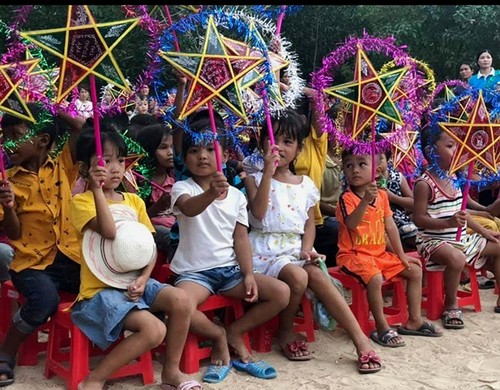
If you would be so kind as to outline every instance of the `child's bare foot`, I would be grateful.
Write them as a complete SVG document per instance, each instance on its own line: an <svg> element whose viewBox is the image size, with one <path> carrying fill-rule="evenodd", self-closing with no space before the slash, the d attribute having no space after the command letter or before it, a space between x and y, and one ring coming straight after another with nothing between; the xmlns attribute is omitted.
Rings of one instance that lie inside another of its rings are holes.
<svg viewBox="0 0 500 390"><path fill-rule="evenodd" d="M279 345L284 355L290 360L294 360L298 361L303 360L310 360L312 356L308 350L308 345L305 339L299 336L292 332L285 332L287 333L278 334L277 339Z"/></svg>
<svg viewBox="0 0 500 390"><path fill-rule="evenodd" d="M252 354L248 350L244 342L243 338L241 334L236 334L228 329L227 334L227 342L229 346L233 349L238 356L241 361L245 363L249 362L254 361Z"/></svg>
<svg viewBox="0 0 500 390"><path fill-rule="evenodd" d="M230 356L227 337L226 336L226 332L224 328L220 326L221 333L219 338L213 340L212 352L211 359L211 364L219 366L225 366L229 365L230 361Z"/></svg>
<svg viewBox="0 0 500 390"><path fill-rule="evenodd" d="M81 382L77 385L78 390L102 390L104 387L104 382L93 380L88 377Z"/></svg>

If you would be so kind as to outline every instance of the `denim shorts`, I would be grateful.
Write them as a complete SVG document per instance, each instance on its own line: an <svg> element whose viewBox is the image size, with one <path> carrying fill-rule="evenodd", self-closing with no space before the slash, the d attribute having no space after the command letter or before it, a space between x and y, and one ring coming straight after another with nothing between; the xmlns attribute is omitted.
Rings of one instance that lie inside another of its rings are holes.
<svg viewBox="0 0 500 390"><path fill-rule="evenodd" d="M144 293L140 299L136 302L131 301L125 294L125 290L109 288L100 291L91 298L77 302L72 308L71 318L77 327L94 343L103 350L107 348L119 338L123 329L123 323L128 313L132 310L139 310L144 309L148 310L161 290L169 285L161 283L153 279L149 279L145 288ZM160 319L164 317L164 313L156 313Z"/></svg>
<svg viewBox="0 0 500 390"><path fill-rule="evenodd" d="M213 294L217 294L221 292L230 290L242 283L244 279L241 273L239 265L232 266L220 267L198 272L187 272L180 275L176 278L175 283L176 286L182 282L192 282L201 285L209 290Z"/></svg>

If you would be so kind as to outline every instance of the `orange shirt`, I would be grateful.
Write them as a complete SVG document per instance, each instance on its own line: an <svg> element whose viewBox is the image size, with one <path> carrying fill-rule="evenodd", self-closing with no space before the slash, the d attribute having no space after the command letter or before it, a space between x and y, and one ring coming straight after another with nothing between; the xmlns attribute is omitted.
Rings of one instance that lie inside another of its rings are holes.
<svg viewBox="0 0 500 390"><path fill-rule="evenodd" d="M10 268L17 272L30 268L42 270L53 263L58 249L71 259L79 263L81 258L77 236L76 232L69 218L71 199L71 187L75 181L78 173L78 165L72 161L69 143L67 143L59 155L55 158L48 157L44 164L40 167L38 172L29 171L19 166L13 167L6 171L6 175L12 186L15 197L15 211L21 223L21 237L10 242L16 252ZM0 208L0 219L3 219L3 208Z"/></svg>
<svg viewBox="0 0 500 390"><path fill-rule="evenodd" d="M349 230L345 223L345 218L352 213L362 199L349 189L340 196L336 211L336 216L339 221L339 230L338 245L339 249L337 257L348 254L353 255L365 254L376 257L381 256L386 252L385 225L384 218L392 216L387 193L383 190L378 190L378 195L374 203L368 206L362 220L354 230Z"/></svg>

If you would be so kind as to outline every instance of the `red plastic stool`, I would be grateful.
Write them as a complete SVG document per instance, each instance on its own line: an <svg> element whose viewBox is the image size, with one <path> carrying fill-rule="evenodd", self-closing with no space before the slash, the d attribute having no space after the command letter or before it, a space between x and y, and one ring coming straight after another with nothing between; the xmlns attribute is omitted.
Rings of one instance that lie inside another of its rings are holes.
<svg viewBox="0 0 500 390"><path fill-rule="evenodd" d="M193 333L189 331L184 348L180 363L180 368L184 373L191 374L199 371L200 361L211 356L212 349L208 340L205 340ZM224 322L228 324L244 315L243 300L217 295L212 295L202 304L198 306L198 309L210 318L213 319L216 310L225 309L224 318ZM163 283L167 282L172 274L169 264L162 264L157 273L157 280ZM244 334L244 341L248 349L251 350L250 340L248 334ZM154 351L162 352L166 345L163 343ZM204 341L208 341L206 346L201 345Z"/></svg>
<svg viewBox="0 0 500 390"><path fill-rule="evenodd" d="M355 278L342 272L338 267L331 267L327 269L331 276L339 280L343 285L343 287L351 291L351 302L350 307L360 326L363 331L367 336L372 332L375 327L374 321L370 316L370 311L366 294L366 288ZM389 325L404 324L408 318L408 312L406 294L406 282L403 278L395 277L388 281L384 281L382 285L382 292L386 293L392 289L392 304L384 307L384 314Z"/></svg>
<svg viewBox="0 0 500 390"><path fill-rule="evenodd" d="M47 340L42 341L38 340L41 332L45 332L49 331L50 319L47 323L43 324L22 343L18 351L16 364L19 366L36 366L38 363L38 354L47 350ZM16 290L11 280L2 283L0 298L0 307L2 311L0 318L0 342L3 342L11 325L12 319L12 304L21 305L25 300L23 296ZM63 292L60 292L60 298L61 302L72 302L76 299L76 295Z"/></svg>
<svg viewBox="0 0 500 390"><path fill-rule="evenodd" d="M58 311L50 323L50 328L47 355L45 365L45 377L50 378L55 375L61 377L66 383L68 390L77 390L78 384L83 380L90 370L89 365L90 356L100 354L104 354L110 349L103 351L93 345L88 339L72 321L70 307L72 303L64 303L59 305ZM142 375L144 385L154 383L154 368L150 350L137 358L137 361L130 363L116 371L109 379L119 378L136 375ZM70 340L69 348L65 348L64 341L68 339L68 335Z"/></svg>
<svg viewBox="0 0 500 390"><path fill-rule="evenodd" d="M204 346L199 344L206 340L189 331L186 341L180 363L180 370L186 373L190 374L198 372L200 367L200 361L211 356L212 350L210 345ZM217 295L212 295L202 304L197 308L211 318L215 310L225 309L225 316L224 321L227 325L232 321L243 316L244 314L243 302L239 299ZM243 335L246 347L251 350L250 340L248 334Z"/></svg>
<svg viewBox="0 0 500 390"><path fill-rule="evenodd" d="M279 317L275 316L274 318L250 331L250 337L253 350L263 353L266 352L270 352L272 348L272 343L279 326ZM309 298L304 294L300 304L302 313L295 316L293 329L295 333L305 333L307 342L315 342L315 328L316 328L313 316L312 304Z"/></svg>
<svg viewBox="0 0 500 390"><path fill-rule="evenodd" d="M426 310L426 317L430 320L436 320L440 319L444 310L444 306L445 296L443 280L444 270L430 271L426 270L424 261L418 252L412 252L407 254L421 260L424 274L425 286L422 290L422 308ZM457 290L457 297L458 307L473 306L474 311L479 312L481 311L480 293L477 281L476 269L472 266L466 265L468 267L471 291Z"/></svg>

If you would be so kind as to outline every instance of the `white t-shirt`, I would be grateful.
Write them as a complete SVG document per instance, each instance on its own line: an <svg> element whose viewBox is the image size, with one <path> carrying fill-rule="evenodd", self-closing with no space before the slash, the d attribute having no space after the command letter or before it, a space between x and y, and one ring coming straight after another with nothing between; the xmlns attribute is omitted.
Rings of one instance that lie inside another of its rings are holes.
<svg viewBox="0 0 500 390"><path fill-rule="evenodd" d="M75 99L75 107L78 112L79 115L86 119L90 117L93 117L93 106L92 101L88 100L83 102L79 99Z"/></svg>
<svg viewBox="0 0 500 390"><path fill-rule="evenodd" d="M176 204L177 199L184 194L196 196L205 192L191 177L185 180L174 182L171 193L171 204L179 225L179 244L171 263L171 270L177 274L188 272L197 272L220 267L237 265L233 236L237 222L248 227L247 201L242 192L233 187L229 187L227 195L224 199L214 201L200 214L194 217L188 217L181 213Z"/></svg>

